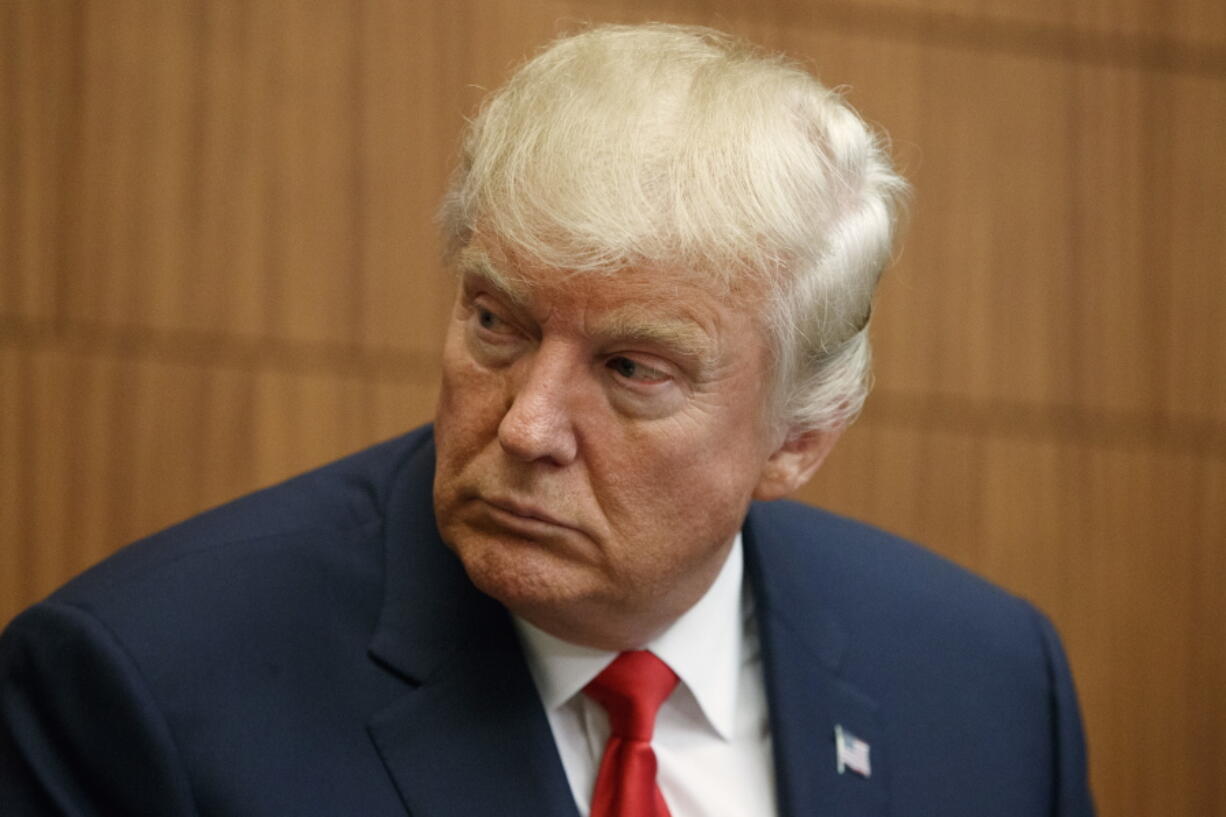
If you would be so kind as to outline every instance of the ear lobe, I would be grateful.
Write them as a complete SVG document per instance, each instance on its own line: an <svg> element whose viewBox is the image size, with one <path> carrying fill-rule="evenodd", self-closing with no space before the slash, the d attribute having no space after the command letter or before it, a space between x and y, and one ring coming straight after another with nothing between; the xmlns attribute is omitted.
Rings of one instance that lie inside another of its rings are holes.
<svg viewBox="0 0 1226 817"><path fill-rule="evenodd" d="M841 435L843 428L831 430L813 430L794 435L789 435L767 460L753 495L756 500L767 501L782 498L804 485L819 468Z"/></svg>

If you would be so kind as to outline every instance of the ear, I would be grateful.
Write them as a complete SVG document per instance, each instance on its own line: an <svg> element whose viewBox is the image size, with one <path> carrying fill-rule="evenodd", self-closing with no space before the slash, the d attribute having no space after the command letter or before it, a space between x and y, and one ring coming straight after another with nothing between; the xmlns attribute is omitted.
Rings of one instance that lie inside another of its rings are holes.
<svg viewBox="0 0 1226 817"><path fill-rule="evenodd" d="M753 495L754 499L766 501L782 498L804 485L818 469L841 435L843 427L830 430L814 430L788 435L783 442L766 461Z"/></svg>

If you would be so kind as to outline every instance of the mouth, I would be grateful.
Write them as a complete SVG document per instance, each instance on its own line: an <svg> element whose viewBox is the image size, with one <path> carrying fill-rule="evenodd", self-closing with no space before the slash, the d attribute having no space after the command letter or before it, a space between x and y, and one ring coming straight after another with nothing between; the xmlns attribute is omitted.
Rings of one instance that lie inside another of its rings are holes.
<svg viewBox="0 0 1226 817"><path fill-rule="evenodd" d="M578 531L576 526L560 519L534 505L509 498L499 497L480 497L479 501L490 510L500 519L523 525L541 525Z"/></svg>

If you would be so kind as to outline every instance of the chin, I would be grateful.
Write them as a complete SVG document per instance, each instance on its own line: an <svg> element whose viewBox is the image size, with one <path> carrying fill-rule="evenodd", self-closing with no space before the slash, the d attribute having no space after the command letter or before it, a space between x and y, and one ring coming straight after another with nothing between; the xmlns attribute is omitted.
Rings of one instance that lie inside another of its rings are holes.
<svg viewBox="0 0 1226 817"><path fill-rule="evenodd" d="M598 584L583 566L569 560L539 543L511 538L495 540L468 532L445 540L461 560L470 579L478 589L499 601L514 613L521 615L530 610L550 609L555 610L590 599L596 593Z"/></svg>

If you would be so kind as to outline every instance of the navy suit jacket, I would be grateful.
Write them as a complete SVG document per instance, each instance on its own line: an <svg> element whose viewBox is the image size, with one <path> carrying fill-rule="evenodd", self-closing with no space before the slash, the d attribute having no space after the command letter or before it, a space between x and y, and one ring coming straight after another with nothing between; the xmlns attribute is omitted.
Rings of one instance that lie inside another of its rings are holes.
<svg viewBox="0 0 1226 817"><path fill-rule="evenodd" d="M476 590L437 533L432 510L433 442L428 427L225 506L128 547L15 619L0 640L0 815L342 815L346 817L509 815L575 817L576 809L542 708L505 608ZM1091 814L1080 722L1068 668L1051 625L1032 607L919 548L853 521L783 501L753 507L744 527L747 574L757 601L780 813L793 816L1078 817ZM835 725L870 744L871 776L836 771Z"/></svg>

